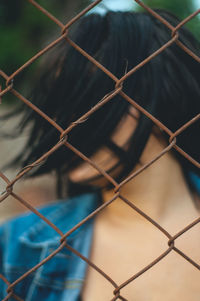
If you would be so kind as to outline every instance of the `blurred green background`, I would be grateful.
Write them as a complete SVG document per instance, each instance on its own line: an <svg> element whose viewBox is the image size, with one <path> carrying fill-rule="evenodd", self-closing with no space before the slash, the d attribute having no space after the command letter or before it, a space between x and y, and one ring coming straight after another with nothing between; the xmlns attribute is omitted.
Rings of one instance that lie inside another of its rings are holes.
<svg viewBox="0 0 200 301"><path fill-rule="evenodd" d="M59 27L55 24L26 0L1 0L0 5L0 69L6 72L8 75L11 74L22 65L30 58L49 43L59 36L60 32ZM52 0L44 1L38 1L38 2L64 23L65 23L90 3L88 0ZM183 19L197 9L197 2L190 0L143 0L144 3L153 8L164 8L176 14L181 19ZM139 6L134 4L133 0L123 0L119 1L115 0L106 0L98 5L97 11L105 7L117 10L122 8L122 2L125 10L128 2L130 9L141 10ZM27 78L30 83L31 73L37 64L37 62L18 75L15 81L17 81L17 87L28 87L28 81L26 85ZM198 15L187 24L187 25L199 40L200 38L200 19ZM0 83L3 89L5 86L5 81L0 78ZM12 100L8 97L4 97L10 101Z"/></svg>

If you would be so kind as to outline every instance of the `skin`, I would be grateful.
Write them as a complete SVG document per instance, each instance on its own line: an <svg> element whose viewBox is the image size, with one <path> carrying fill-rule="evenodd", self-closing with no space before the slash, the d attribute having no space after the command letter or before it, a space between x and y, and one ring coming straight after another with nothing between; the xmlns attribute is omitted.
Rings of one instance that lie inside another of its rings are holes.
<svg viewBox="0 0 200 301"><path fill-rule="evenodd" d="M107 274L119 285L139 271L168 249L168 238L120 199L116 199L113 203L104 209L96 218L90 259ZM180 166L172 152L168 152L151 166L121 188L121 194L142 210L157 222L172 235L174 235L194 220L199 217L199 212L195 206L193 198L185 180ZM174 251L173 251L151 269L125 287L121 291L122 296L131 301L135 300L140 301L151 300L174 301L179 299L183 301L199 301L200 287L199 288L200 277L199 270L189 263ZM89 266L87 272L86 279L82 293L82 301L99 301L112 299L114 287L102 276ZM175 245L199 264L200 245L199 224L176 240ZM162 134L151 135L136 169L148 162L167 146ZM136 120L128 116L121 123L112 138L120 146L125 143L136 125ZM104 169L109 168L117 159L103 147L92 159ZM70 174L72 180L79 181L81 177L89 178L96 175L96 170L84 163ZM103 202L110 200L114 194L113 190L103 190Z"/></svg>

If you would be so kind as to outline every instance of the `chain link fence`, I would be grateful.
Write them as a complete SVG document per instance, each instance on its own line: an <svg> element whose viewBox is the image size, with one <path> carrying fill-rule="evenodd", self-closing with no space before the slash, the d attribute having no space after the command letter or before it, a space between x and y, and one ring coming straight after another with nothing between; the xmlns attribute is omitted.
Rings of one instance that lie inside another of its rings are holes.
<svg viewBox="0 0 200 301"><path fill-rule="evenodd" d="M123 91L123 83L134 73L170 46L175 43L198 63L200 63L200 58L179 40L179 29L193 18L200 13L199 9L183 20L175 27L157 13L147 6L140 0L134 0L149 13L171 30L171 39L156 51L120 78L118 78L101 64L76 44L68 35L68 31L73 24L94 7L98 5L102 0L95 1L79 13L66 24L64 24L41 6L33 0L28 1L56 24L61 29L61 35L46 47L40 51L12 74L8 75L2 70L0 70L0 75L5 81L6 88L0 92L0 99L8 93L11 93L21 101L41 116L55 128L60 136L59 141L46 153L39 157L36 161L20 170L15 178L10 180L1 172L0 176L6 185L6 189L2 194L0 198L0 202L6 202L7 196L11 196L35 214L56 231L60 236L60 246L47 257L32 268L11 284L2 274L0 277L7 285L7 295L2 301L9 300L10 297L22 301L20 297L15 294L15 286L25 278L54 257L57 253L66 248L78 256L99 273L113 286L113 301L118 299L122 300L126 300L119 291L155 265L173 251L181 256L192 265L200 270L200 265L187 255L175 246L175 240L200 222L200 217L195 220L186 226L180 231L174 235L171 234L148 215L138 208L129 200L122 195L120 191L121 187L136 177L156 161L173 148L197 167L200 167L199 163L176 144L176 138L184 131L194 123L200 119L200 113L177 130L173 132L136 102ZM98 165L68 142L68 136L72 129L84 121L95 112L111 100L115 95L119 95L132 106L152 120L154 124L160 128L169 135L169 143L167 147L148 163L119 183ZM63 40L76 50L96 67L103 71L106 75L112 79L115 84L115 89L108 94L91 109L68 127L64 129L54 120L48 116L15 89L14 82L16 76L43 55ZM108 182L113 185L113 198L100 206L93 212L66 233L62 233L60 229L44 216L25 199L14 192L15 184L25 175L37 166L43 163L50 155L58 150L61 146L64 146L95 168L99 174L106 178ZM102 270L87 258L86 258L76 250L68 245L67 239L69 235L118 198L129 206L131 210L135 211L163 233L166 238L166 250L141 270L119 285Z"/></svg>

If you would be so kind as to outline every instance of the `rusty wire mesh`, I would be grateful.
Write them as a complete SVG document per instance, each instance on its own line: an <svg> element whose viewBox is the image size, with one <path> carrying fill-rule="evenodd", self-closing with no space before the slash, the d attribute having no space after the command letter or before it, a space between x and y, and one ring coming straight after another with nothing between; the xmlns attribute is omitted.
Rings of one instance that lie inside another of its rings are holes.
<svg viewBox="0 0 200 301"><path fill-rule="evenodd" d="M74 23L94 7L98 5L102 0L95 1L79 13L66 24L64 24L41 6L35 0L27 0L34 6L61 28L61 35L55 40L39 52L18 69L10 75L8 75L0 69L0 76L5 80L6 88L0 92L0 99L8 93L11 93L44 118L59 132L60 138L57 144L53 146L50 150L35 161L21 170L14 179L10 180L1 172L0 176L7 186L5 192L1 195L0 202L5 202L7 197L11 196L35 214L56 231L60 236L60 246L46 258L32 268L11 284L1 273L0 277L7 285L7 296L2 300L5 301L11 297L17 300L23 300L15 294L15 286L25 278L54 257L57 253L66 248L78 256L99 273L108 281L113 285L113 301L118 299L127 300L121 295L120 290L152 267L166 256L173 250L198 269L200 269L200 265L194 261L175 246L175 240L198 223L200 222L200 217L195 220L173 236L154 220L121 194L120 189L123 185L135 177L173 148L197 167L200 168L200 163L190 156L176 145L176 137L185 130L193 123L200 119L200 113L177 130L173 132L157 119L138 104L123 91L123 82L131 75L171 45L175 43L194 59L199 64L200 58L182 43L179 39L179 34L178 30L186 23L200 13L199 9L180 22L175 28L166 20L139 0L133 0L137 3L171 30L171 39L156 51L120 78L118 78L70 39L68 35L68 31L72 24ZM68 142L67 137L71 130L112 99L117 94L121 95L130 104L148 117L160 128L169 135L169 145L152 160L133 173L120 183L118 183L103 169ZM115 89L108 94L90 110L76 121L71 124L68 128L64 129L57 123L38 108L16 90L13 83L16 76L40 57L56 45L63 40L64 40L78 51L98 68L100 69L115 82ZM58 228L27 201L14 192L14 187L15 183L31 170L39 164L43 163L47 157L57 150L63 145L71 150L78 156L91 165L113 185L113 198L100 206L93 212L66 233L62 233ZM87 258L86 258L76 250L67 244L67 240L68 236L87 221L112 203L117 198L119 198L125 203L142 216L166 236L166 250L157 258L124 282L119 285L102 270Z"/></svg>

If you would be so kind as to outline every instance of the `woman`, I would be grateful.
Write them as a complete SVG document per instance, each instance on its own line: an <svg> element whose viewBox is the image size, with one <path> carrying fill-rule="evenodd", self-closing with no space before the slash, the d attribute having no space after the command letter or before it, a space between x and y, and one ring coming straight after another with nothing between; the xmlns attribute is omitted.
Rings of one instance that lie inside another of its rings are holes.
<svg viewBox="0 0 200 301"><path fill-rule="evenodd" d="M139 271L168 249L166 236L129 206L137 206L173 235L200 215L194 203L194 195L198 196L198 190L190 174L197 177L200 175L199 169L179 153L172 150L132 180L128 182L120 188L120 195L116 195L112 184L101 175L97 170L86 163L70 149L63 146L49 157L44 164L32 170L31 176L37 176L56 171L58 182L58 193L62 198L66 185L68 196L73 196L66 201L58 201L42 208L40 212L59 228L64 234L101 205L116 196L113 202L67 237L67 247L58 252L55 256L15 285L13 293L26 300L82 300L90 301L111 300L115 288ZM117 94L113 99L99 109L86 120L74 127L67 137L67 142L88 157L120 183L131 173L150 161L168 145L168 137L163 131L154 125L152 121ZM199 64L174 43L163 52L154 58L123 82L123 91L159 120L173 132L199 113L200 109ZM171 38L169 29L153 17L145 13L131 13L109 12L105 16L91 15L83 18L76 29L73 38L77 44L119 78L159 48ZM115 88L115 82L64 41L44 66L44 72L34 90L32 102L65 129L89 110ZM60 235L34 214L28 214L11 221L1 227L2 247L2 255L1 272L11 284L17 279L56 250L60 244ZM200 292L199 286L200 272L176 253L172 251L167 257L137 279L121 289L120 294L122 300L197 300ZM25 110L24 117L20 127L21 132L29 125L31 129L27 145L14 163L25 166L33 162L58 142L58 132L46 121L34 112ZM199 130L199 120L177 137L177 145L197 161L200 159ZM198 260L200 244L197 225L193 233L175 243L182 251L192 255L193 261ZM198 55L199 44L188 30L181 28L179 32L179 39ZM108 281L74 253L74 249L93 262L116 282ZM179 21L166 11L157 12L175 27ZM2 281L1 297L6 296L6 284Z"/></svg>

